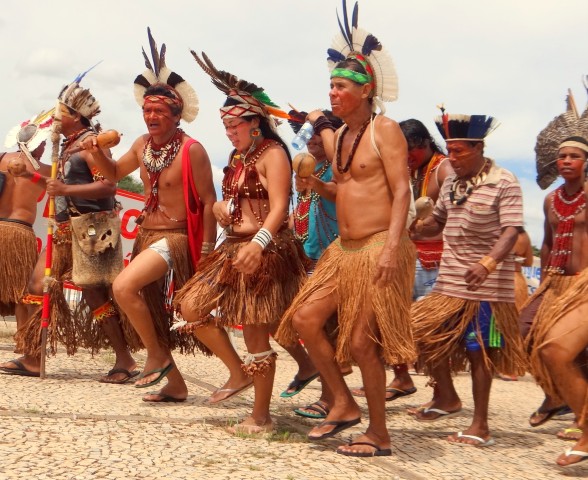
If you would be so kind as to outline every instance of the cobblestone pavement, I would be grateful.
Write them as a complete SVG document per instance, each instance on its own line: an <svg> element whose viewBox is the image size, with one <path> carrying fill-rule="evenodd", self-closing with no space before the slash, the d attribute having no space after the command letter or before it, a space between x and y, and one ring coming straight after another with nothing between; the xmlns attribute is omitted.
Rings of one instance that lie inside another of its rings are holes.
<svg viewBox="0 0 588 480"><path fill-rule="evenodd" d="M405 407L428 400L431 393L423 376L414 376L418 393L387 404L388 427L392 436L393 456L371 459L357 459L335 454L334 449L363 428L359 425L327 441L316 443L307 442L305 434L316 421L303 419L292 414L292 409L318 399L320 383L314 382L292 399L281 399L279 394L296 373L295 362L281 350L271 411L279 426L278 433L266 438L233 437L223 428L248 413L252 400L253 390L216 408L201 404L215 387L225 382L227 374L218 359L201 356L177 356L176 361L190 388L188 402L181 404L148 404L141 401L144 390L135 390L131 384L119 386L99 383L95 380L112 366L113 355L107 351L92 358L86 351L68 358L63 351L48 359L46 380L0 374L0 479L189 479L278 479L282 480L331 479L397 479L410 480L433 479L554 479L568 477L588 478L588 463L565 471L553 464L557 455L572 444L556 439L555 433L572 421L570 414L534 429L528 426L527 417L542 401L542 394L528 376L517 382L494 381L491 403L491 429L497 444L489 449L450 445L445 439L448 434L467 428L472 411L469 375L457 376L456 385L464 403L463 416L423 425L405 414ZM0 334L0 359L4 361L14 357L9 322ZM360 375L356 369L347 379L351 386L361 385ZM144 353L136 356L140 366L144 360ZM365 412L365 400L359 399L360 405ZM242 340L236 339L237 346L242 349Z"/></svg>

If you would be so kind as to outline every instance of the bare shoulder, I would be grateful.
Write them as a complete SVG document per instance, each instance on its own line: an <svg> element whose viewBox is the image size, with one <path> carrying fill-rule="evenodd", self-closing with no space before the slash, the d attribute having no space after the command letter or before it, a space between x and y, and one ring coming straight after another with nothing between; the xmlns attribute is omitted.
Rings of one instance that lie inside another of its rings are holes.
<svg viewBox="0 0 588 480"><path fill-rule="evenodd" d="M378 144L382 143L384 145L392 143L393 144L399 142L402 144L406 143L404 136L397 122L383 115L378 115L374 122L375 136L378 141Z"/></svg>

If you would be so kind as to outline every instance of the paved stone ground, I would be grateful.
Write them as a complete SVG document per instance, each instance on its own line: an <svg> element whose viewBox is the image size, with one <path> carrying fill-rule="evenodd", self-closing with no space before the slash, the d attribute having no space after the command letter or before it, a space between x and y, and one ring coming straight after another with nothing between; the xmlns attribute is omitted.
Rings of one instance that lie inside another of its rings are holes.
<svg viewBox="0 0 588 480"><path fill-rule="evenodd" d="M418 393L388 404L388 425L393 441L393 456L373 459L354 459L335 454L336 447L362 430L360 425L330 440L318 443L307 442L305 435L315 421L303 419L292 414L292 409L318 399L320 383L314 382L293 399L280 399L279 394L296 372L295 363L286 353L280 352L272 409L279 426L278 434L263 438L232 437L223 428L248 413L252 399L252 390L220 407L209 407L202 404L214 388L224 382L227 373L218 360L201 356L177 356L176 360L188 383L190 395L185 404L148 404L141 401L142 390L135 390L130 384L121 386L97 383L96 379L110 368L114 356L108 351L92 358L86 351L69 358L62 352L48 360L46 380L0 374L0 479L188 479L269 479L292 480L321 479L384 479L391 480L452 479L556 479L566 477L588 478L588 463L568 470L561 469L552 463L559 453L571 445L556 438L555 433L573 420L567 415L535 429L528 426L527 417L540 403L543 395L528 376L517 382L494 381L491 403L491 426L497 445L483 449L449 444L445 439L448 434L468 427L472 404L469 375L457 376L456 385L464 403L463 416L428 424L418 423L405 413L405 407L429 400L430 389L425 387L426 378L415 376ZM0 334L0 360L13 358L10 333L13 324L7 323ZM357 370L346 379L352 387L362 384ZM140 365L145 357L141 354L136 356ZM365 400L359 400L365 414Z"/></svg>

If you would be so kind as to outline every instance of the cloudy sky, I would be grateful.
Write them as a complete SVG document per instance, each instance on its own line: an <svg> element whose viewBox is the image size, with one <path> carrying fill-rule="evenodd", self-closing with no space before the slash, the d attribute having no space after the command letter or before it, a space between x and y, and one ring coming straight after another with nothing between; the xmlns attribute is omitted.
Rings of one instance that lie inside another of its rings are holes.
<svg viewBox="0 0 588 480"><path fill-rule="evenodd" d="M328 77L325 52L338 30L335 13L341 7L340 0L228 0L203 2L192 0L103 0L99 2L28 0L1 0L0 37L3 79L0 95L0 132L8 132L13 125L43 109L51 108L62 86L94 63L103 61L83 82L102 103L100 118L104 128L115 128L124 134L121 145L114 150L115 156L122 154L144 130L141 114L132 94L132 79L144 70L140 47L147 46L146 26L150 26L158 44L167 43L167 64L195 86L200 98L200 114L194 122L183 126L186 131L205 145L214 166L217 184L230 149L217 113L223 98L193 60L188 50L205 51L217 66L264 87L274 101L286 108L288 101L300 109L328 108ZM388 105L388 115L397 120L419 118L434 132L433 118L437 115L436 105L444 101L449 113L493 114L502 124L487 140L486 154L517 174L524 189L526 221L534 243L540 245L542 234L542 204L544 193L535 185L534 147L536 135L553 117L564 111L567 88L572 88L579 108L583 109L587 99L580 77L588 72L588 2L584 0L492 0L453 0L442 2L435 0L360 0L359 24L377 36L395 59L400 85L399 101ZM285 127L281 131L288 142L294 135Z"/></svg>

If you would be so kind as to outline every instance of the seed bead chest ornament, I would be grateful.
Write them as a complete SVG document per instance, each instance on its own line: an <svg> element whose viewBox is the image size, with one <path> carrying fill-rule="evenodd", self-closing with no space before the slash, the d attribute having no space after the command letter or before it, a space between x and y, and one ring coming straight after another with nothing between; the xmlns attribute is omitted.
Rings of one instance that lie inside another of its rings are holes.
<svg viewBox="0 0 588 480"><path fill-rule="evenodd" d="M573 147L581 149L588 154L588 105L581 115L579 115L572 93L569 89L566 101L567 107L564 113L556 117L539 133L535 147L537 172L537 183L543 189L549 187L559 175L557 167L558 150L564 147ZM552 194L551 210L559 221L553 239L553 246L548 260L546 269L547 273L564 274L572 250L574 226L576 216L586 208L586 199L582 188L569 195L562 184Z"/></svg>
<svg viewBox="0 0 588 480"><path fill-rule="evenodd" d="M440 108L442 115L435 118L435 122L439 131L446 142L456 141L475 142L484 142L485 138L500 124L492 116L480 115L447 114L443 105L438 108ZM484 183L491 166L491 163L487 158L477 174L467 179L456 177L452 184L449 194L449 198L452 204L457 205L461 205L465 203L474 190Z"/></svg>

